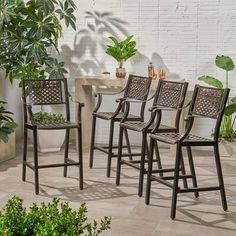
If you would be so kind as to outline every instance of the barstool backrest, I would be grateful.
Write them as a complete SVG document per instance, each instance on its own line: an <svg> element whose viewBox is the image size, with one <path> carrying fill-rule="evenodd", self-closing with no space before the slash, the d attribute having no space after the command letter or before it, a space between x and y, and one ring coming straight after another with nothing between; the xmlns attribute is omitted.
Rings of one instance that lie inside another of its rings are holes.
<svg viewBox="0 0 236 236"><path fill-rule="evenodd" d="M148 77L139 76L130 74L127 82L125 91L124 96L126 98L128 98L138 100L146 100L148 95L151 83L151 79Z"/></svg>

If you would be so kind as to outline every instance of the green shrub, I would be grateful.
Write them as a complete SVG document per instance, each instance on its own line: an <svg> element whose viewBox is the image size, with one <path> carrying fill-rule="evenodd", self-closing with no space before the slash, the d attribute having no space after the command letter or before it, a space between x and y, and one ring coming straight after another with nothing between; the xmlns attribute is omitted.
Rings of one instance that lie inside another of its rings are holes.
<svg viewBox="0 0 236 236"><path fill-rule="evenodd" d="M65 119L62 114L54 114L40 111L40 112L35 113L33 116L34 121L45 124L57 123L61 123L65 122Z"/></svg>
<svg viewBox="0 0 236 236"><path fill-rule="evenodd" d="M69 206L68 202L60 202L59 198L54 198L51 203L44 203L44 202L39 205L33 203L32 207L27 210L23 206L23 200L20 198L15 196L8 200L4 208L0 212L0 235L9 236L74 236L81 235L92 236L96 236L106 230L110 229L111 217L105 217L99 221L94 220L92 223L88 222L87 215L87 207L85 203L81 204L80 208L76 211L72 210Z"/></svg>

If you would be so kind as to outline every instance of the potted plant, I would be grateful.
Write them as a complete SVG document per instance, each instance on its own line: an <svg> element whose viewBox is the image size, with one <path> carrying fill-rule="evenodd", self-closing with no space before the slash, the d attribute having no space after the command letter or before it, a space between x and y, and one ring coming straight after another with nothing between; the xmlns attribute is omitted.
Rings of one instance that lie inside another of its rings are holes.
<svg viewBox="0 0 236 236"><path fill-rule="evenodd" d="M58 39L63 36L62 29L62 20L64 20L66 27L71 27L76 30L75 23L76 19L74 15L74 11L76 7L73 0L50 0L46 1L24 0L12 0L10 1L4 0L0 2L0 66L6 72L6 77L10 79L11 83L15 79L28 78L31 74L31 78L37 79L40 75L40 78L62 78L67 71L64 69L64 62L59 62L54 55L59 52L58 47Z"/></svg>
<svg viewBox="0 0 236 236"><path fill-rule="evenodd" d="M54 198L51 203L42 203L38 205L34 203L28 210L23 205L23 200L20 198L15 196L8 200L5 206L0 212L0 235L4 235L39 236L50 236L54 235L77 236L79 235L96 236L100 235L103 231L110 229L111 218L106 216L99 221L95 220L89 223L87 216L87 207L85 203L81 204L80 208L77 210L72 210L67 202L60 202L58 198Z"/></svg>
<svg viewBox="0 0 236 236"><path fill-rule="evenodd" d="M13 113L10 112L5 109L6 102L2 100L0 100L0 161L4 161L15 156L15 136L12 134L17 126L17 124L16 124L11 116Z"/></svg>
<svg viewBox="0 0 236 236"><path fill-rule="evenodd" d="M47 130L38 130L38 143L39 151L44 152L51 152L60 151L60 150L65 138L65 129L61 129L63 130L50 130L50 132ZM43 111L41 111L34 114L33 113L33 118L35 122L43 124L61 123L65 122L65 119L62 114L58 114L50 113Z"/></svg>
<svg viewBox="0 0 236 236"><path fill-rule="evenodd" d="M112 36L108 38L111 39L114 44L115 45L107 45L107 48L106 53L114 58L118 63L119 68L116 68L116 77L120 79L124 79L126 75L125 67L124 69L123 67L124 63L130 58L134 56L137 50L135 47L136 47L136 43L133 39L132 41L133 36L133 35L126 38L126 39L120 42L114 37Z"/></svg>
<svg viewBox="0 0 236 236"><path fill-rule="evenodd" d="M236 151L236 145L231 145L233 141L234 142L236 138L236 132L234 129L234 127L236 116L235 117L236 111L236 96L235 96L228 101L224 114L220 130L220 136L221 140L220 147L221 155L224 156L231 156L235 155ZM198 78L198 80L203 81L209 85L213 86L217 88L229 88L229 71L232 71L234 68L234 63L232 59L230 57L222 55L217 55L215 61L216 66L224 70L226 75L225 78L225 85L218 79L215 78L211 76L205 75Z"/></svg>

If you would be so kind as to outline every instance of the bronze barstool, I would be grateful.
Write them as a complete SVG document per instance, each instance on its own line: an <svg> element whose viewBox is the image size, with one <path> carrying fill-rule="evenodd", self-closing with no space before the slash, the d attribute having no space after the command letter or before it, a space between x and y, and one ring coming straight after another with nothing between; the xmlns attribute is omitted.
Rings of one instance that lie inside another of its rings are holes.
<svg viewBox="0 0 236 236"><path fill-rule="evenodd" d="M172 191L172 195L171 218L174 219L176 215L177 194L180 193L194 192L196 198L200 191L211 191L220 190L223 209L227 211L227 203L225 194L225 190L220 159L218 143L220 128L221 123L229 93L229 89L218 89L196 85L193 94L188 114L186 118L186 127L184 133L157 133L158 129L157 125L150 135L150 148L147 181L145 202L149 205L150 199L151 182L156 181L165 185L173 189ZM214 150L217 173L219 185L215 186L198 187L194 166L191 149L192 146L213 146ZM156 141L172 145L176 145L176 152L174 174L173 176L162 177L154 175L153 168L153 148ZM201 137L190 133L194 123L194 120L201 118L214 119L216 121L214 131L214 135L213 139ZM179 168L182 157L182 148L186 146L189 160L190 174L179 174ZM191 188L180 188L179 183L179 179L184 179L191 178L194 186ZM167 181L169 180L173 180L173 184Z"/></svg>
<svg viewBox="0 0 236 236"><path fill-rule="evenodd" d="M26 177L26 167L28 167L34 171L35 175L35 193L38 194L39 192L39 169L45 168L58 167L64 167L64 177L68 176L67 175L67 166L79 166L79 177L80 189L83 190L83 169L82 146L82 135L81 112L82 108L84 104L78 102L78 119L77 123L72 123L70 120L70 114L69 97L71 97L68 91L67 83L67 79L58 79L38 80L22 79L22 96L24 116L24 133L23 156L23 165L22 180L25 181ZM38 163L37 134L37 130L56 130L59 129L66 129L64 163L41 165ZM33 119L33 106L57 105L61 105L62 103L65 107L66 111L66 117L65 122L61 123L46 124L37 122ZM78 162L68 158L69 138L70 130L74 128L77 129L78 135ZM28 129L33 131L34 159L34 165L27 161L27 143Z"/></svg>
<svg viewBox="0 0 236 236"><path fill-rule="evenodd" d="M125 88L117 93L108 93L110 94L99 93L97 94L98 98L97 104L93 112L92 129L91 137L90 156L90 161L89 165L91 169L93 167L94 151L96 149L101 151L107 154L108 159L107 164L107 177L110 177L111 167L111 162L112 158L117 157L117 153L114 152L114 149L118 147L113 144L114 126L116 122L120 122L124 114L124 109L125 103L123 102L129 99L133 99L141 102L141 107L139 115L128 114L130 115L126 118L129 120L138 121L144 121L144 111L146 103L141 101L145 101L148 95L151 82L150 78L130 74ZM109 145L102 145L95 144L96 124L96 120L97 118L110 121ZM120 94L124 91L124 96L116 100L118 104L114 112L102 112L98 111L102 103L102 95L109 95ZM126 138L128 151L129 152L125 155L131 158L129 140L126 132Z"/></svg>
<svg viewBox="0 0 236 236"><path fill-rule="evenodd" d="M184 82L180 82L168 81L160 80L158 84L157 89L153 97L154 99L153 106L150 110L151 114L149 121L128 121L127 118L129 113L129 109L130 103L138 103L139 101L126 100L126 114L123 118L120 124L119 143L117 166L116 184L119 185L120 183L120 174L122 165L127 165L134 168L139 170L139 185L138 194L141 198L143 190L143 182L144 174L148 173L145 167L145 163L148 161L145 158L148 149L147 140L147 134L154 128L153 123L154 125L155 118L158 125L161 121L161 113L156 116L155 108L156 109L160 106L163 110L170 111L175 111L175 122L174 127L168 126L163 124L159 125L158 132L173 132L175 133L179 131L179 124L181 113L185 98L188 85L188 83ZM122 157L125 157L122 152L123 146L123 133L128 130L135 131L141 133L142 137L141 146L141 151L139 160L126 160ZM157 163L159 170L162 168L161 163L159 156L158 149L156 148ZM182 172L186 173L185 172L183 164L182 166ZM184 185L187 186L187 181L184 181ZM161 177L164 173L160 173Z"/></svg>

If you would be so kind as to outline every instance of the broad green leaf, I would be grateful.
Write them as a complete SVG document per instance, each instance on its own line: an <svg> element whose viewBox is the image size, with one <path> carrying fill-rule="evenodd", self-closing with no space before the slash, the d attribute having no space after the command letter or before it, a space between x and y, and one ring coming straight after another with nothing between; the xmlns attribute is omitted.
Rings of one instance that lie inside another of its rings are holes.
<svg viewBox="0 0 236 236"><path fill-rule="evenodd" d="M204 76L199 77L198 80L201 81L202 81L211 86L218 88L223 88L223 86L222 82L215 78L211 76L204 75Z"/></svg>
<svg viewBox="0 0 236 236"><path fill-rule="evenodd" d="M215 61L216 66L224 70L229 71L233 70L234 68L234 63L232 59L230 57L222 55L217 55Z"/></svg>
<svg viewBox="0 0 236 236"><path fill-rule="evenodd" d="M115 37L111 36L109 38L114 42L115 46L119 47L117 46L119 46L119 42L118 41Z"/></svg>
<svg viewBox="0 0 236 236"><path fill-rule="evenodd" d="M233 103L229 105L225 108L225 110L224 114L227 116L230 116L236 112L236 103Z"/></svg>

